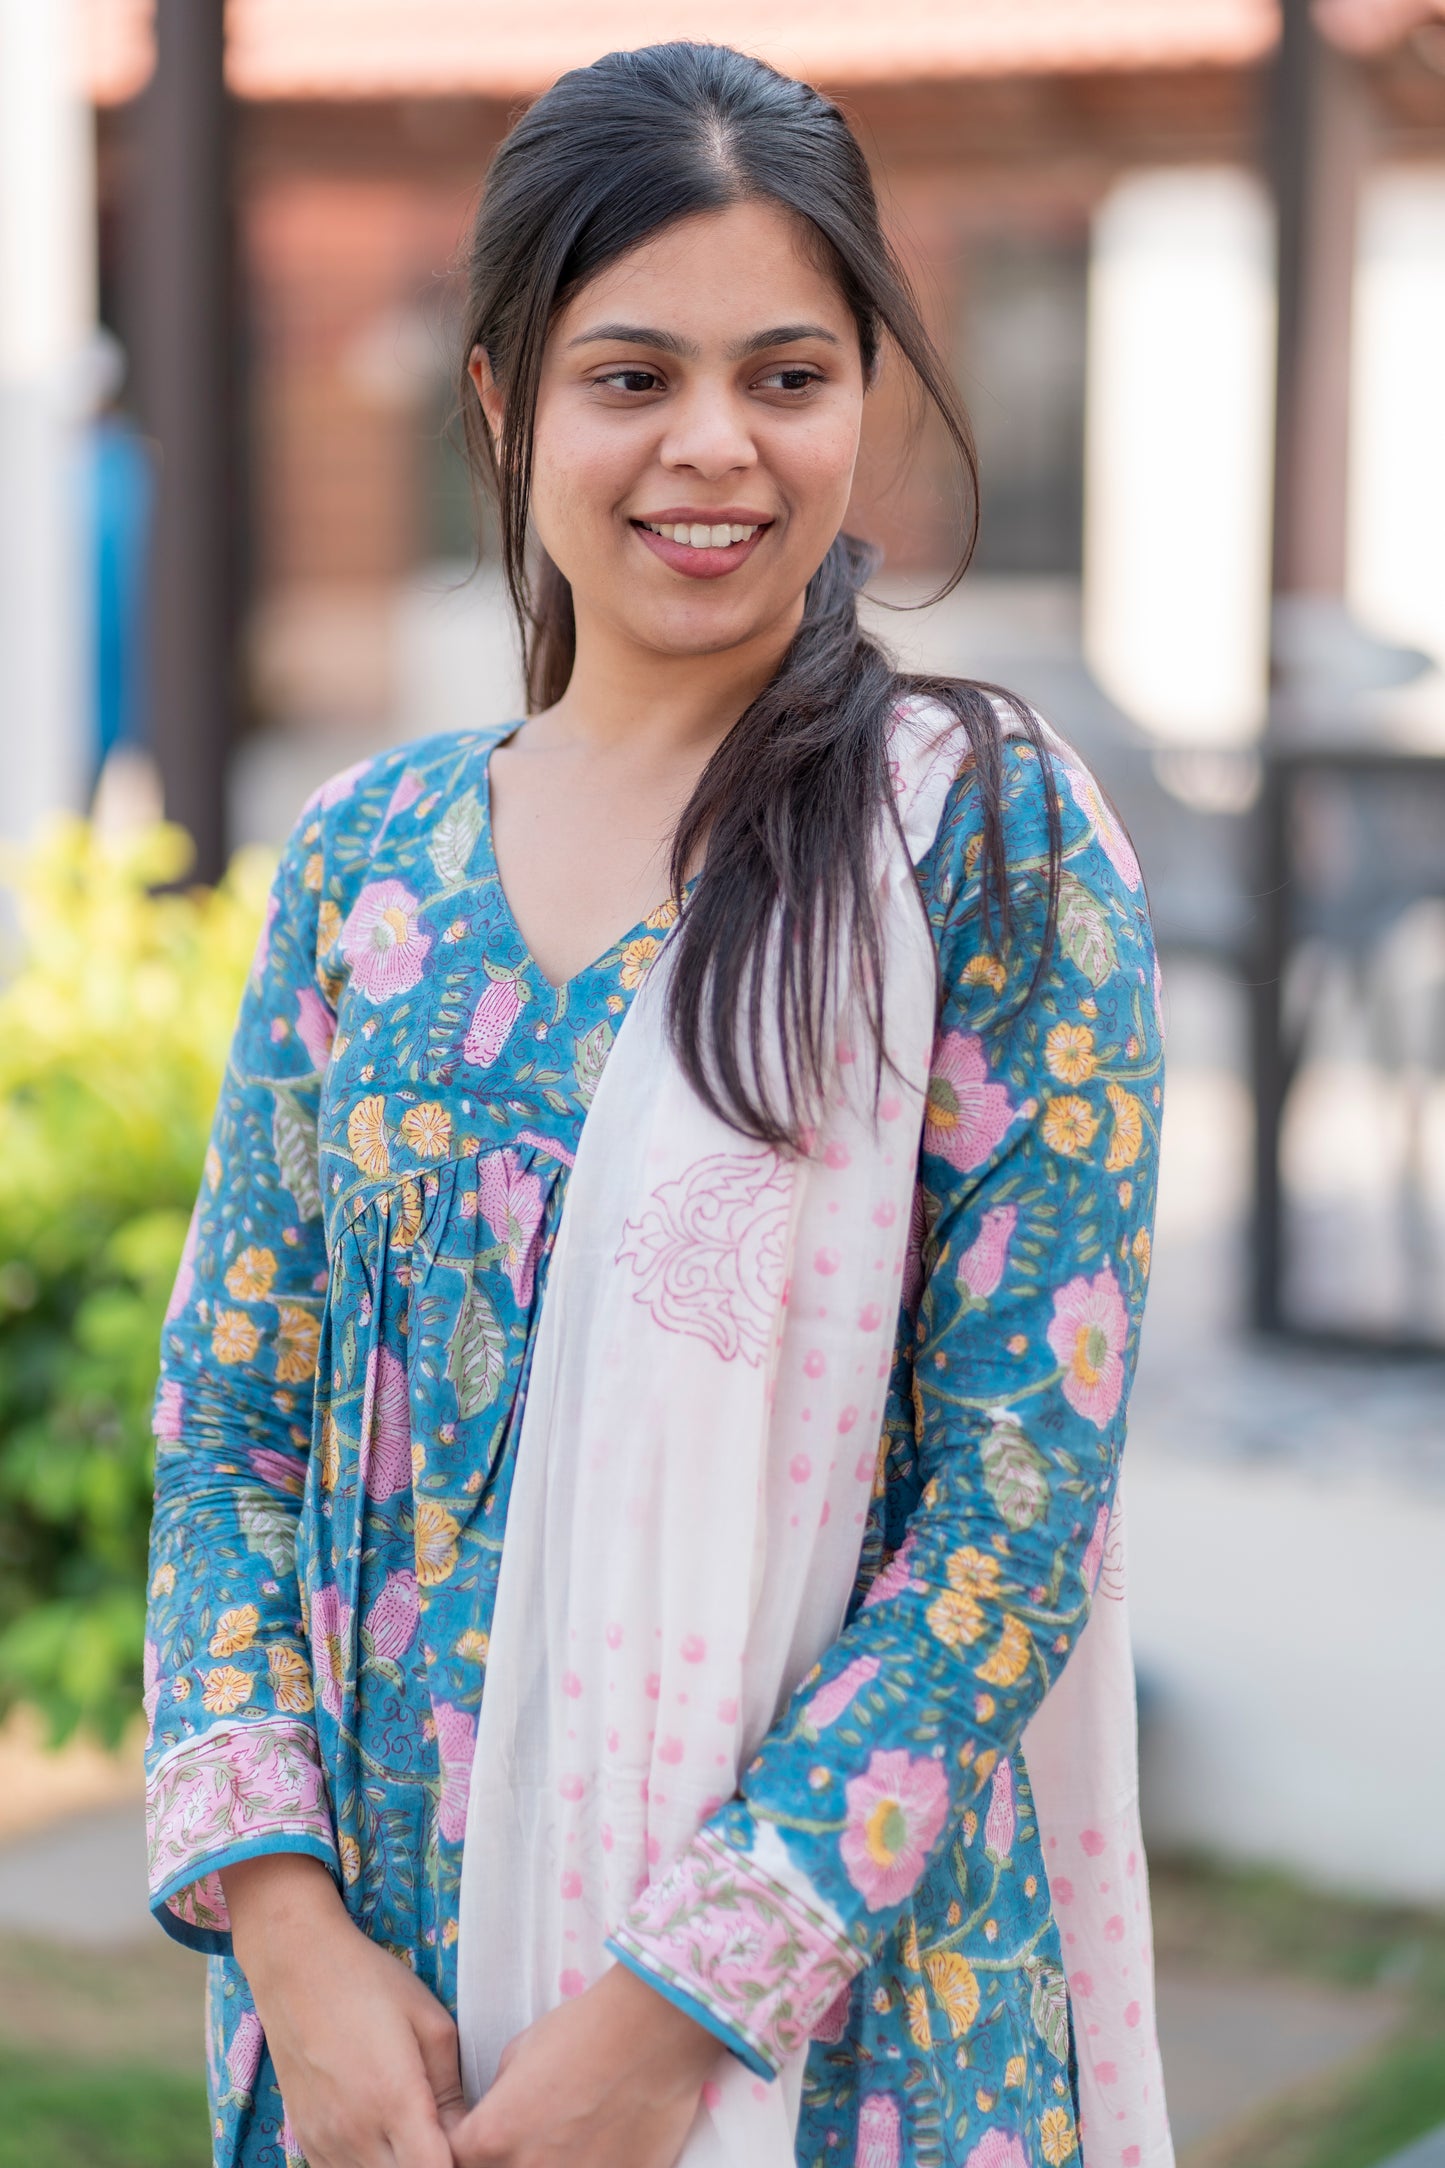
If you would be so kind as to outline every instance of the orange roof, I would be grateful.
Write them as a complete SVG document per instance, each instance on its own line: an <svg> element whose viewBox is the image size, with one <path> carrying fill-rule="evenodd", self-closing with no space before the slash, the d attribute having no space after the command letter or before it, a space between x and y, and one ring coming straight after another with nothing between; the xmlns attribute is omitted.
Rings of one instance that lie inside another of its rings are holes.
<svg viewBox="0 0 1445 2168"><path fill-rule="evenodd" d="M725 40L828 84L970 76L1244 65L1263 57L1278 37L1277 0L891 0L792 0L783 8L774 0L545 0L528 8L500 0L228 0L229 79L239 95L256 98L359 98L388 95L487 94L508 97L538 91L564 70L617 47L679 37ZM83 0L89 85L98 102L117 102L141 87L151 67L151 0ZM1377 50L1445 9L1445 0L1314 0L1322 23L1338 43L1356 50Z"/></svg>

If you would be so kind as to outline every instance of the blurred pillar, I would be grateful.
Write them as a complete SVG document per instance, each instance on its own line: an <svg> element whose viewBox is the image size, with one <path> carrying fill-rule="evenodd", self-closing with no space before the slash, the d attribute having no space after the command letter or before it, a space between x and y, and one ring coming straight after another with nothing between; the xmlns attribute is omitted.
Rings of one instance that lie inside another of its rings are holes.
<svg viewBox="0 0 1445 2168"><path fill-rule="evenodd" d="M1098 680L1121 708L1161 741L1208 747L1248 742L1261 727L1266 697L1273 276L1267 196L1251 175L1231 168L1174 168L1129 173L1104 198L1094 220L1089 287L1083 604L1086 653Z"/></svg>
<svg viewBox="0 0 1445 2168"><path fill-rule="evenodd" d="M86 360L95 314L95 207L93 121L79 87L73 0L0 0L0 834L23 838L46 812L81 803L89 772L90 584L79 440L85 420Z"/></svg>
<svg viewBox="0 0 1445 2168"><path fill-rule="evenodd" d="M155 0L156 67L140 105L140 175L134 207L132 319L138 400L144 425L160 446L161 465L152 566L152 747L161 771L167 815L192 834L200 878L215 878L224 864L226 778L235 709L233 550L234 431L229 116L224 80L224 0Z"/></svg>
<svg viewBox="0 0 1445 2168"><path fill-rule="evenodd" d="M1344 597L1347 564L1351 331L1359 192L1369 152L1369 105L1359 66L1320 36L1313 19L1312 0L1283 0L1281 45L1276 59L1267 151L1278 218L1278 311L1273 549L1273 582L1276 596Z"/></svg>

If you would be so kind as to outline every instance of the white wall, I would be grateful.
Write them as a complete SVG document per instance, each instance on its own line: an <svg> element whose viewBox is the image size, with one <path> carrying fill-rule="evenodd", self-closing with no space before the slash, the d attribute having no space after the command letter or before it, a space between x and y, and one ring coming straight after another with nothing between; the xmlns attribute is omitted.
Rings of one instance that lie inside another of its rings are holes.
<svg viewBox="0 0 1445 2168"><path fill-rule="evenodd" d="M1083 637L1089 662L1104 688L1130 716L1165 742L1224 746L1249 740L1262 725L1266 687L1274 333L1272 221L1263 188L1242 170L1204 168L1137 172L1117 183L1096 214L1090 272Z"/></svg>
<svg viewBox="0 0 1445 2168"><path fill-rule="evenodd" d="M1445 164L1377 172L1367 183L1362 204L1355 304L1351 441L1350 599L1366 622L1385 635L1425 648L1445 664L1445 323Z"/></svg>
<svg viewBox="0 0 1445 2168"><path fill-rule="evenodd" d="M89 717L89 593L76 427L84 395L84 356L95 318L93 120L80 96L71 0L0 0L0 833L20 838L46 810L76 802L82 786Z"/></svg>

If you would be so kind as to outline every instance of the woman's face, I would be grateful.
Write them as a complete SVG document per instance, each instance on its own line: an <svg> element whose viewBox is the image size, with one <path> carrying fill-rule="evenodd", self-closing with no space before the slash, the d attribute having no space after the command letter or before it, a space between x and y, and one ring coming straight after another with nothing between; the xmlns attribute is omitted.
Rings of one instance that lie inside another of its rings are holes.
<svg viewBox="0 0 1445 2168"><path fill-rule="evenodd" d="M751 202L677 223L599 273L561 312L548 339L537 403L532 512L539 538L572 587L581 638L589 619L658 654L714 654L792 627L800 614L803 591L843 523L857 455L865 386L857 329L838 287L802 243L795 220L769 202ZM495 394L483 391L494 429L501 417Z"/></svg>

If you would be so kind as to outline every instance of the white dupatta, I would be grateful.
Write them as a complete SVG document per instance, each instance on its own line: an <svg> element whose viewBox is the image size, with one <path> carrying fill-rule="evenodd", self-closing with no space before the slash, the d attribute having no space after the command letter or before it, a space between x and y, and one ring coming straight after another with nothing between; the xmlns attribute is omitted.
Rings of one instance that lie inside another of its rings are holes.
<svg viewBox="0 0 1445 2168"><path fill-rule="evenodd" d="M787 1158L736 1134L699 1103L669 1050L665 1024L668 949L632 1000L585 1122L552 1257L527 1388L470 1786L460 1907L459 2020L468 2097L486 2091L506 2043L550 2007L595 1981L613 1960L604 1945L649 1880L666 1871L726 1798L798 1684L839 1634L855 1579L892 1363L934 1028L935 956L910 869L931 846L964 749L958 725L917 704L897 712L889 752L907 857L890 831L883 857L886 1040L894 1066L874 1117L870 1067L840 1042L839 1080L808 1158ZM1088 1626L1024 1743L1074 1998L1086 2168L1173 2168L1154 2031L1147 1892L1138 1823L1133 1682L1117 1557ZM725 2056L682 2156L683 2168L792 2168L805 2048L770 2086Z"/></svg>

